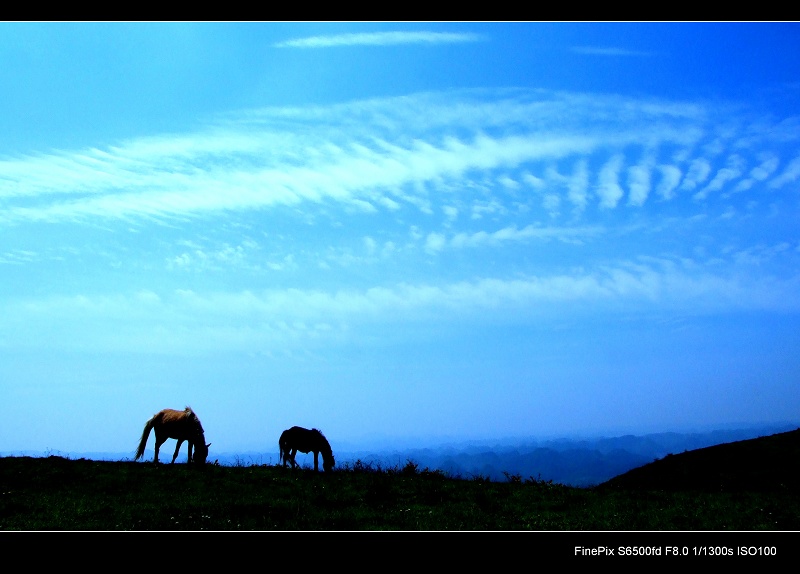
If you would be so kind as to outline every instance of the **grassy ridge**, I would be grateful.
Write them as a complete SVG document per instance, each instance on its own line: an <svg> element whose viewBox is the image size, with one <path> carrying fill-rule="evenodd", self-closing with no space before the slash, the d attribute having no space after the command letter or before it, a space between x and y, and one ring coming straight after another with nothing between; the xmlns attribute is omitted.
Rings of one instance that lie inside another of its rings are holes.
<svg viewBox="0 0 800 574"><path fill-rule="evenodd" d="M375 468L357 463L326 474L269 465L195 467L184 464L164 464L21 457L0 457L0 530L159 531L300 531L398 530L403 531L502 531L533 530L562 531L764 531L800 530L800 498L797 486L796 461L785 458L786 453L795 453L800 442L800 431L672 455L591 489L582 489L509 474L506 482L493 482L480 477L465 479L449 477L439 470L419 469L411 460L402 468ZM726 485L711 478L728 468L721 460L727 460L741 470L738 482ZM748 466L749 456L763 466ZM683 482L670 478L670 474L685 476Z"/></svg>
<svg viewBox="0 0 800 574"><path fill-rule="evenodd" d="M738 441L694 450L677 455L669 455L648 465L633 469L606 482L604 488L721 491L740 492L755 491L769 491L779 493L800 493L800 429L754 439Z"/></svg>

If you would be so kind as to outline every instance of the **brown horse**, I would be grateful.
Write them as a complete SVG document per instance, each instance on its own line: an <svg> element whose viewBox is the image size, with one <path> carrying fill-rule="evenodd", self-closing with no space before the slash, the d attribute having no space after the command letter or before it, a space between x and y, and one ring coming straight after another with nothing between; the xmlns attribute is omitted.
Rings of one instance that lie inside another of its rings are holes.
<svg viewBox="0 0 800 574"><path fill-rule="evenodd" d="M279 460L282 460L284 468L290 462L293 469L299 466L294 457L298 451L304 453L314 452L314 470L318 472L318 454L322 454L324 471L329 471L334 467L335 461L330 444L319 429L308 429L296 426L282 432L279 439L279 447L280 451Z"/></svg>
<svg viewBox="0 0 800 574"><path fill-rule="evenodd" d="M177 457L181 446L184 441L188 441L188 463L205 464L210 443L206 444L203 428L199 419L188 405L183 411L168 409L161 410L145 423L143 431L135 456L134 460L138 460L143 456L148 438L152 428L155 432L155 448L154 463L158 463L160 446L169 438L178 440L172 460L173 464ZM193 447L195 452L193 457Z"/></svg>

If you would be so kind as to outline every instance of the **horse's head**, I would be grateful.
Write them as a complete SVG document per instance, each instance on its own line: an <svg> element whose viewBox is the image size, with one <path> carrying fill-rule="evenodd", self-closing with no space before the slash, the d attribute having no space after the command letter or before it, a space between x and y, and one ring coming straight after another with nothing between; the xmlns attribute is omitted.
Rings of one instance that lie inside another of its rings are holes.
<svg viewBox="0 0 800 574"><path fill-rule="evenodd" d="M211 443L206 444L202 441L195 445L195 452L193 458L193 462L200 464L205 464L208 456L209 448Z"/></svg>
<svg viewBox="0 0 800 574"><path fill-rule="evenodd" d="M335 460L333 455L332 453L328 456L323 456L323 467L324 471L331 471L333 468L335 464Z"/></svg>

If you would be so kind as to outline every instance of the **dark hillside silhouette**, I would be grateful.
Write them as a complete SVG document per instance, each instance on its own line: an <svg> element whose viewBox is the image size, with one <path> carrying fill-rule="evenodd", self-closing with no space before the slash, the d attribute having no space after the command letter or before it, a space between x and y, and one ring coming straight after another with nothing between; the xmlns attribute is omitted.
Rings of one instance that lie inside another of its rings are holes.
<svg viewBox="0 0 800 574"><path fill-rule="evenodd" d="M525 479L530 478L585 488L596 486L628 471L669 455L732 442L744 440L795 430L799 425L786 423L781 425L685 433L667 432L613 437L541 439L451 443L417 448L410 446L379 451L344 451L339 453L343 461L360 460L383 466L403 465L409 459L423 467L440 469L452 476L470 478L479 476L496 481L505 481L507 475L518 475Z"/></svg>
<svg viewBox="0 0 800 574"><path fill-rule="evenodd" d="M800 492L800 428L793 431L707 447L665 457L629 471L598 485L597 490L615 489L644 490L727 492L757 491L768 492Z"/></svg>

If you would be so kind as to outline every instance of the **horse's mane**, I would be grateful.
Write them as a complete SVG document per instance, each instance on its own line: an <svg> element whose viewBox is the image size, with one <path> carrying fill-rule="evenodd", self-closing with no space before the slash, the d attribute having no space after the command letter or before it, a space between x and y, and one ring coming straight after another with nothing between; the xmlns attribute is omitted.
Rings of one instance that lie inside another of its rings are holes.
<svg viewBox="0 0 800 574"><path fill-rule="evenodd" d="M312 428L311 431L317 434L321 440L321 446L325 448L321 451L325 457L330 456L332 457L332 450L329 442L325 436L320 430L316 428Z"/></svg>
<svg viewBox="0 0 800 574"><path fill-rule="evenodd" d="M197 429L200 433L204 435L204 430L202 426L201 422L190 406L187 405L184 410L187 415L196 425Z"/></svg>

